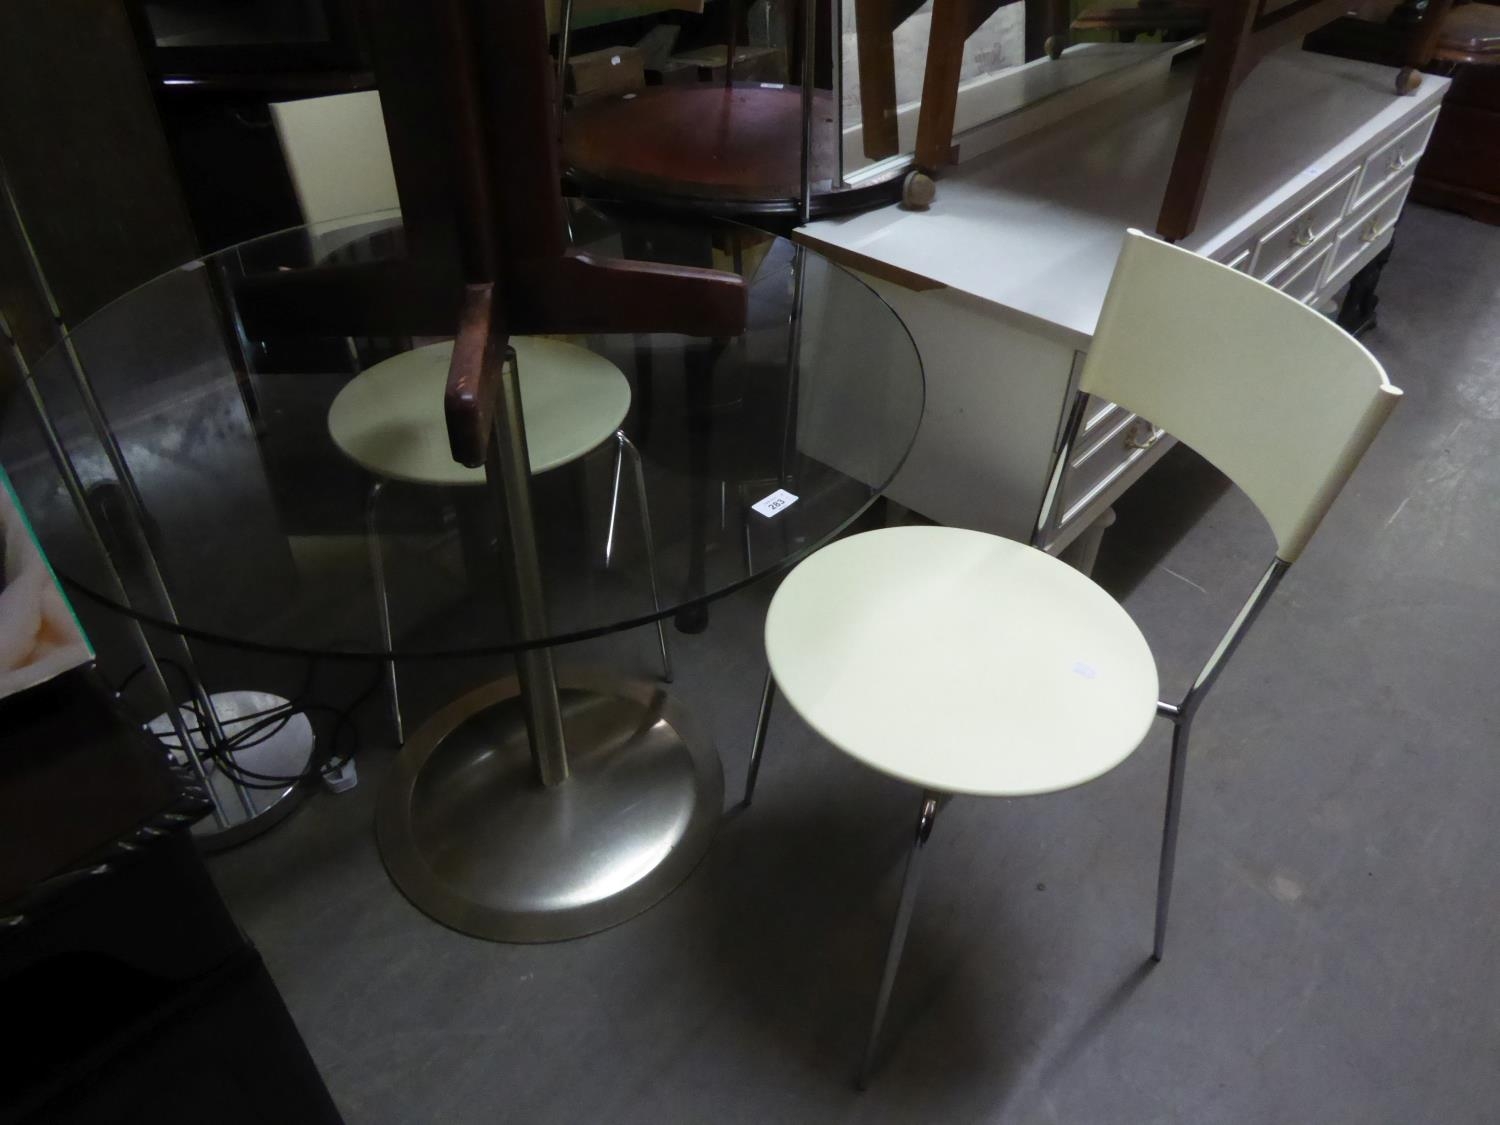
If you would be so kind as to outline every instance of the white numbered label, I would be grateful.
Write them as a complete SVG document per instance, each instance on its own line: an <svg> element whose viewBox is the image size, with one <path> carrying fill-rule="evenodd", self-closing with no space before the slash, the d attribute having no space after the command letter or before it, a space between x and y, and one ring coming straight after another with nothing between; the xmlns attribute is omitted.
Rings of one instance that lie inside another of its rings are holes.
<svg viewBox="0 0 1500 1125"><path fill-rule="evenodd" d="M783 489L779 489L752 505L752 509L763 516L768 517L774 517L796 502L799 497Z"/></svg>

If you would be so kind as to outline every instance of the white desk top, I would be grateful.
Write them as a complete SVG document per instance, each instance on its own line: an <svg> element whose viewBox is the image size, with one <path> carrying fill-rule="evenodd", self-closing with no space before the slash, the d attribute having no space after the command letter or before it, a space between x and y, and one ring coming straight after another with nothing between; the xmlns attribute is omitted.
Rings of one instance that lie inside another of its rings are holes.
<svg viewBox="0 0 1500 1125"><path fill-rule="evenodd" d="M798 239L848 265L922 289L922 282L961 291L1075 346L1088 346L1125 229L1153 231L1196 68L1182 66L942 175L931 210L911 213L894 205L851 217L818 222L799 229ZM1426 74L1414 97L1395 96L1392 69L1290 49L1266 57L1244 82L1232 102L1196 231L1182 245L1210 254L1380 134L1437 106L1449 81Z"/></svg>

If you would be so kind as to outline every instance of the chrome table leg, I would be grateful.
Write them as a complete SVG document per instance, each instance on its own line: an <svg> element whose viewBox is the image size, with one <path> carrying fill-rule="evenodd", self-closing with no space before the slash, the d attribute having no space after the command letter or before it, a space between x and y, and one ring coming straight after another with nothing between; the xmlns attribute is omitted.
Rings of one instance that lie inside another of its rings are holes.
<svg viewBox="0 0 1500 1125"><path fill-rule="evenodd" d="M683 709L656 684L582 672L557 675L549 648L539 646L517 655L517 677L481 686L438 712L410 737L382 791L376 822L382 857L394 882L415 905L447 926L491 940L529 942L564 940L611 927L652 906L686 878L711 843L722 809L723 777L718 757ZM500 390L486 472L507 553L504 584L513 622L522 639L547 637L545 592L530 499L530 475L515 354L510 352L499 376Z"/></svg>

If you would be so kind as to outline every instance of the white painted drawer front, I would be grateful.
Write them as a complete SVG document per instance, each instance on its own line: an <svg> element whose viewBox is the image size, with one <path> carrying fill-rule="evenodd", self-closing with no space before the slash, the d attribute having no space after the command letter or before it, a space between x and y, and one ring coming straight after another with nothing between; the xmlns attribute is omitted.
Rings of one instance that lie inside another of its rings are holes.
<svg viewBox="0 0 1500 1125"><path fill-rule="evenodd" d="M1380 240L1381 236L1395 224L1399 217L1412 184L1412 177L1409 172L1405 179L1346 225L1338 237L1331 274L1340 273L1370 245Z"/></svg>
<svg viewBox="0 0 1500 1125"><path fill-rule="evenodd" d="M1411 176L1413 168L1424 151L1437 117L1436 109L1421 120L1378 149L1365 161L1350 210L1359 210L1386 186L1395 182L1404 175Z"/></svg>
<svg viewBox="0 0 1500 1125"><path fill-rule="evenodd" d="M1137 416L1116 408L1118 415L1101 439L1094 442L1082 453L1076 453L1064 471L1060 485L1058 509L1055 518L1057 529L1065 527L1075 518L1116 479L1162 439L1164 432Z"/></svg>
<svg viewBox="0 0 1500 1125"><path fill-rule="evenodd" d="M1102 437L1114 429L1126 414L1118 405L1094 396L1089 396L1084 409L1084 421L1080 432L1075 442L1074 459L1080 462Z"/></svg>
<svg viewBox="0 0 1500 1125"><path fill-rule="evenodd" d="M1324 274L1324 268L1329 260L1334 247L1333 241L1331 239L1276 286L1284 292L1299 301L1306 303L1312 300L1318 292L1320 283Z"/></svg>
<svg viewBox="0 0 1500 1125"><path fill-rule="evenodd" d="M1290 267L1292 261L1314 245L1319 238L1336 228L1344 214L1352 184L1359 169L1350 169L1335 184L1309 203L1302 206L1289 217L1258 240L1251 271L1255 277L1269 281L1279 272Z"/></svg>

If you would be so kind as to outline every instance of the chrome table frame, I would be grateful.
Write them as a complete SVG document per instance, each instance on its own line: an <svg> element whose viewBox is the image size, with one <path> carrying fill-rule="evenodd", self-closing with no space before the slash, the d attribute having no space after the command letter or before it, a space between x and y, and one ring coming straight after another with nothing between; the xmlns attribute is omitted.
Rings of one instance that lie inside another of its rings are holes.
<svg viewBox="0 0 1500 1125"><path fill-rule="evenodd" d="M302 793L300 783L315 750L315 736L305 716L290 714L288 725L252 752L257 774L288 779L285 784L245 785L238 775L238 755L224 729L219 709L236 718L246 713L246 699L255 698L261 707L289 705L287 700L257 691L210 692L205 685L186 637L174 631L180 666L187 681L188 700L179 702L139 620L127 612L134 641L162 712L143 727L177 757L186 762L204 789L213 808L191 828L195 838L206 851L222 850L253 838L283 820L299 803ZM57 353L63 358L92 430L126 499L128 545L142 566L159 618L175 626L179 621L141 493L76 349L15 200L8 179L0 169L0 189L23 248L32 280L53 318ZM103 561L119 605L133 607L120 564L89 503L88 494L67 451L29 364L25 361L7 325L0 316L0 334L21 373L28 400L49 452L93 548ZM231 769L221 767L220 759L229 761Z"/></svg>
<svg viewBox="0 0 1500 1125"><path fill-rule="evenodd" d="M435 715L410 737L381 793L376 823L379 846L389 874L408 899L434 919L465 933L502 942L544 942L578 937L622 923L664 898L690 873L710 845L723 803L723 770L710 742L695 728L685 710L658 686L612 676L556 673L551 649L541 642L516 654L516 676L472 691ZM506 600L521 637L547 637L545 598L531 502L529 463L516 353L507 346L485 465L487 486L508 551L503 559Z"/></svg>

